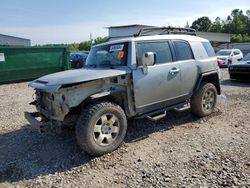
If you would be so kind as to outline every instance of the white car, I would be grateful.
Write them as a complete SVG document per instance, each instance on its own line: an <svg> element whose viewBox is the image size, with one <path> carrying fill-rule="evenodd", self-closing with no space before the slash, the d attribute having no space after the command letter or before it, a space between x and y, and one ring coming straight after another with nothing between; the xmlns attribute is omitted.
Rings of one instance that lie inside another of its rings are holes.
<svg viewBox="0 0 250 188"><path fill-rule="evenodd" d="M223 49L219 51L216 54L218 59L220 59L224 62L218 66L222 66L221 67L223 66L226 67L231 64L237 63L239 61L243 58L243 52L242 54L241 50L237 49Z"/></svg>

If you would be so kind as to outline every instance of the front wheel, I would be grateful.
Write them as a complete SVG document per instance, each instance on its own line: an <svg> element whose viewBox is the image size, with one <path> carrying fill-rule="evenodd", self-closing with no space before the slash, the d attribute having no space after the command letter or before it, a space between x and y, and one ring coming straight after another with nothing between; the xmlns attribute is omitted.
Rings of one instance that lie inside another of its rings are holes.
<svg viewBox="0 0 250 188"><path fill-rule="evenodd" d="M191 110L193 114L198 116L201 117L207 116L211 114L213 112L217 102L217 91L215 87L212 83L204 83L206 82L202 83L199 89L194 94L191 99Z"/></svg>
<svg viewBox="0 0 250 188"><path fill-rule="evenodd" d="M81 148L91 155L98 156L111 152L117 148L122 142L126 134L127 128L127 121L126 116L123 110L120 106L110 102L98 102L93 104L84 110L83 111L76 126L76 137L79 144Z"/></svg>

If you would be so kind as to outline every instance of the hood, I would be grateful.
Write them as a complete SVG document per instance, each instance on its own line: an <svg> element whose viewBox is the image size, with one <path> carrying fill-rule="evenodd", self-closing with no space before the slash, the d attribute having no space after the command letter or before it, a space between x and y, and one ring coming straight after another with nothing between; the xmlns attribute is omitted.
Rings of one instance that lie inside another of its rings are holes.
<svg viewBox="0 0 250 188"><path fill-rule="evenodd" d="M242 61L239 61L231 65L250 65L250 60L244 61L245 60L240 60Z"/></svg>
<svg viewBox="0 0 250 188"><path fill-rule="evenodd" d="M246 61L240 61L240 63L245 64L250 64L250 60Z"/></svg>
<svg viewBox="0 0 250 188"><path fill-rule="evenodd" d="M126 74L132 72L126 67L116 67L116 69L106 68L101 67L103 68L89 68L70 70L64 71L52 74L47 75L37 79L32 82L31 82L30 86L37 89L47 90L49 92L53 92L61 87L62 85L75 84L83 82L90 81L103 78L112 77Z"/></svg>
<svg viewBox="0 0 250 188"><path fill-rule="evenodd" d="M235 63L230 65L230 67L250 67L250 62L248 61L240 61L239 63Z"/></svg>

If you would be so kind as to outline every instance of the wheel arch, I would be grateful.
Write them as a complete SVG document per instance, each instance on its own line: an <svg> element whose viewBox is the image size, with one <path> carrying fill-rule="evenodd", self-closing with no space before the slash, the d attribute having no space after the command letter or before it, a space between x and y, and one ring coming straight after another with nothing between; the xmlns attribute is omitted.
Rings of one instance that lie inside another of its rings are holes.
<svg viewBox="0 0 250 188"><path fill-rule="evenodd" d="M202 82L212 83L216 88L218 94L220 95L221 93L221 89L220 84L219 77L217 72L207 72L209 73L204 73L199 76L199 79L198 79L194 89L194 93L198 90Z"/></svg>
<svg viewBox="0 0 250 188"><path fill-rule="evenodd" d="M122 91L118 92L113 92L107 91L109 92L101 92L91 95L84 100L82 102L79 106L83 107L82 108L98 101L106 101L114 103L120 106L124 111L127 117L129 116L128 107L127 103L125 102L127 101L126 97L126 93Z"/></svg>

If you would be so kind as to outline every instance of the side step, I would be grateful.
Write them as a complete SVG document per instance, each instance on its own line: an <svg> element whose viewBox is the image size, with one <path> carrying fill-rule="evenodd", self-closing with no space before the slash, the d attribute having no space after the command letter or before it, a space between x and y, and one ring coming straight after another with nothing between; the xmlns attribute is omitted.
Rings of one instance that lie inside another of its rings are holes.
<svg viewBox="0 0 250 188"><path fill-rule="evenodd" d="M182 102L178 104L171 106L167 106L169 107L162 108L158 110L149 112L150 113L140 114L139 114L134 118L139 119L146 118L153 121L156 121L162 118L166 117L166 112L173 109L180 110L184 110L188 108L189 108L189 106L188 101L183 101L185 102ZM184 107L186 108L183 108Z"/></svg>
<svg viewBox="0 0 250 188"><path fill-rule="evenodd" d="M174 110L178 111L176 112L181 112L189 109L190 107L190 103L188 103L184 105L179 107L174 108Z"/></svg>
<svg viewBox="0 0 250 188"><path fill-rule="evenodd" d="M146 116L146 118L152 121L157 121L165 117L166 117L166 111L165 111L161 114L160 114L153 116Z"/></svg>

